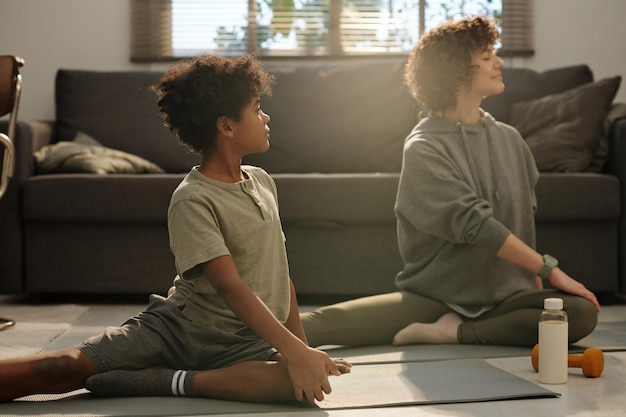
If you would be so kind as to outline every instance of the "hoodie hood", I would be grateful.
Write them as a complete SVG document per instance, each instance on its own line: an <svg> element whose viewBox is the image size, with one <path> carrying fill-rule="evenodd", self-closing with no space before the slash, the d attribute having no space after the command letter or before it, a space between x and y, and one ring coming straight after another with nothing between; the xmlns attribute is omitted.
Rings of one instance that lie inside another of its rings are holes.
<svg viewBox="0 0 626 417"><path fill-rule="evenodd" d="M495 119L488 113L480 109L480 121L476 124L472 125L458 122L449 121L443 117L437 116L431 113L427 118L421 120L415 127L412 132L424 135L437 134L458 133L461 127L468 135L479 133L484 129L495 125Z"/></svg>

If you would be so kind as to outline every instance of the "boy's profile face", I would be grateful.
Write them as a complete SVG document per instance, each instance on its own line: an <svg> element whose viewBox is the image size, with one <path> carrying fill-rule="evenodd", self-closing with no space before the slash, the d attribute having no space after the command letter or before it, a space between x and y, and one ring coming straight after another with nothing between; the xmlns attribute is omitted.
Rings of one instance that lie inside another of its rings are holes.
<svg viewBox="0 0 626 417"><path fill-rule="evenodd" d="M271 117L262 111L260 104L260 96L254 96L246 106L241 111L240 120L232 122L233 137L234 143L240 150L242 155L264 152L269 149L269 129L268 124Z"/></svg>

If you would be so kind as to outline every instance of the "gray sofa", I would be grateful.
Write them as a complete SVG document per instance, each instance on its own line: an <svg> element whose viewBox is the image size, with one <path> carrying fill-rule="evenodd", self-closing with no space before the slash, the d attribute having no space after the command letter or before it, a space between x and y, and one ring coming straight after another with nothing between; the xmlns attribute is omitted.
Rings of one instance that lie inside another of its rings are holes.
<svg viewBox="0 0 626 417"><path fill-rule="evenodd" d="M148 88L158 80L159 72L99 72L61 69L56 78L56 121L19 121L16 136L16 173L0 206L0 293L165 293L176 271L168 243L166 215L170 194L198 159L175 140L158 117L154 97ZM292 276L298 295L323 301L395 290L393 279L402 266L397 247L393 208L400 168L403 141L415 123L418 109L402 82L403 58L302 61L269 61L264 64L277 77L273 95L261 104L271 118L271 148L267 153L250 155L244 162L264 167L276 180ZM574 172L543 172L538 185L537 248L558 258L565 269L591 289L603 295L626 291L626 222L624 218L626 178L626 119L613 118L605 141L597 142L581 159L595 158ZM537 120L536 109L555 108L552 101L576 102L565 93L596 84L588 67L583 65L539 73L523 69L505 69L506 92L486 100L483 107L502 121L519 123L531 139L546 132L546 125L535 132L525 119ZM149 170L132 160L130 169L113 167L111 175L84 172L72 165L45 172L33 157L63 141L75 141L77 134L90 136L106 148L121 151L157 165L163 170ZM605 103L597 104L604 123L613 96ZM546 151L539 142L538 155L557 155L559 149ZM594 103L582 91L584 103ZM546 96L548 101L528 102Z"/></svg>

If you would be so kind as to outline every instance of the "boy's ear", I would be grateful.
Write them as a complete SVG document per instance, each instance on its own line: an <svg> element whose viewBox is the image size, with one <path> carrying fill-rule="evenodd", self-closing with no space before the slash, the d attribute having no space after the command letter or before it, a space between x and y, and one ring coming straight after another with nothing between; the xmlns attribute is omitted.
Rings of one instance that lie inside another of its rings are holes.
<svg viewBox="0 0 626 417"><path fill-rule="evenodd" d="M222 134L226 136L232 136L233 133L231 123L231 119L226 116L219 116L216 123L218 131Z"/></svg>

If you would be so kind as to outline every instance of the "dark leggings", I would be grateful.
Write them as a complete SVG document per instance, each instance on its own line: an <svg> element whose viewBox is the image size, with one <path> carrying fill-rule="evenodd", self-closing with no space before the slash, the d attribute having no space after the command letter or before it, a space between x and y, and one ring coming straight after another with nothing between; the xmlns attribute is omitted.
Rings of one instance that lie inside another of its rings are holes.
<svg viewBox="0 0 626 417"><path fill-rule="evenodd" d="M310 346L335 345L358 346L391 344L394 335L409 324L416 322L430 323L435 321L443 315L453 311L447 304L417 294L405 292L396 292L352 300L320 308L314 311L300 315ZM581 297L551 290L530 290L513 295L495 307L476 318L463 317L463 321L458 330L459 344L482 344L531 347L537 343L538 322L545 298L558 297L563 299L569 322L569 342L574 343L587 335L594 329L597 322L597 310L592 303Z"/></svg>

